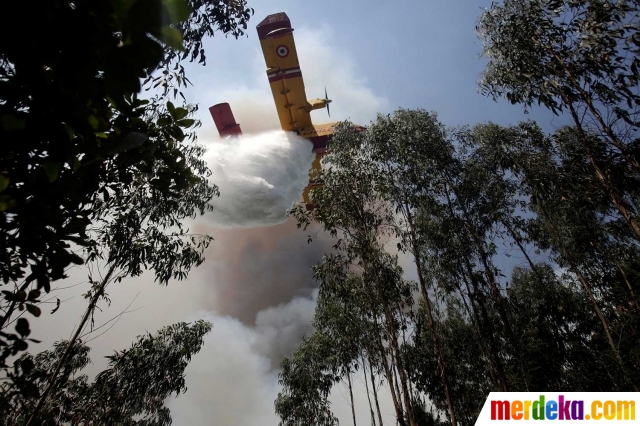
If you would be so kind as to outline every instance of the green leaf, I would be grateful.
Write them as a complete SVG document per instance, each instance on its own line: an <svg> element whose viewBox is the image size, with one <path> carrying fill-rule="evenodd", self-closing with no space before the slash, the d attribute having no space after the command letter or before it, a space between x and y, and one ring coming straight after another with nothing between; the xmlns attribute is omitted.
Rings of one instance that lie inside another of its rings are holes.
<svg viewBox="0 0 640 426"><path fill-rule="evenodd" d="M49 182L52 183L57 180L62 166L62 162L55 162L48 160L46 160L43 165L44 170Z"/></svg>
<svg viewBox="0 0 640 426"><path fill-rule="evenodd" d="M188 2L184 0L163 0L162 2L168 14L168 18L171 23L176 23L184 21L188 19L192 11L192 10Z"/></svg>
<svg viewBox="0 0 640 426"><path fill-rule="evenodd" d="M65 130L66 130L70 141L72 141L74 137L75 133L75 131L72 127L67 124L64 124Z"/></svg>
<svg viewBox="0 0 640 426"><path fill-rule="evenodd" d="M69 258L71 262L75 264L80 265L84 264L84 260L81 257L74 253L69 253Z"/></svg>
<svg viewBox="0 0 640 426"><path fill-rule="evenodd" d="M8 186L10 181L9 178L1 174L0 175L0 192L4 191Z"/></svg>
<svg viewBox="0 0 640 426"><path fill-rule="evenodd" d="M167 116L163 116L159 118L157 122L157 125L161 127L171 124L171 118Z"/></svg>
<svg viewBox="0 0 640 426"><path fill-rule="evenodd" d="M87 247L91 245L91 243L87 238L83 238L70 235L68 235L64 237L64 241L65 240L71 241L80 246Z"/></svg>
<svg viewBox="0 0 640 426"><path fill-rule="evenodd" d="M172 114L173 116L176 120L180 120L187 116L188 112L186 109L180 107L175 110L175 114Z"/></svg>
<svg viewBox="0 0 640 426"><path fill-rule="evenodd" d="M63 229L64 234L76 234L76 233L80 234L84 232L86 228L87 224L83 219L75 217L71 219L68 223Z"/></svg>
<svg viewBox="0 0 640 426"><path fill-rule="evenodd" d="M24 351L28 349L28 345L25 341L21 340L17 340L16 342L15 340L14 346L17 351Z"/></svg>
<svg viewBox="0 0 640 426"><path fill-rule="evenodd" d="M88 122L92 129L98 129L100 125L100 122L98 118L94 115L90 115L87 119Z"/></svg>
<svg viewBox="0 0 640 426"><path fill-rule="evenodd" d="M43 288L47 294L50 290L50 281L48 276L44 275L38 275L37 278L37 287L38 289Z"/></svg>
<svg viewBox="0 0 640 426"><path fill-rule="evenodd" d="M185 51L184 47L182 43L183 39L181 32L177 29L173 27L165 26L161 28L161 33L160 37L161 41L170 47L178 50Z"/></svg>
<svg viewBox="0 0 640 426"><path fill-rule="evenodd" d="M194 125L195 121L194 119L183 119L178 121L177 120L177 124L181 127L186 128L188 128Z"/></svg>
<svg viewBox="0 0 640 426"><path fill-rule="evenodd" d="M29 292L27 299L30 301L36 301L37 299L40 295L40 291L34 289Z"/></svg>
<svg viewBox="0 0 640 426"><path fill-rule="evenodd" d="M40 308L34 305L30 304L26 304L27 311L28 311L33 315L38 318L41 314L41 312Z"/></svg>
<svg viewBox="0 0 640 426"><path fill-rule="evenodd" d="M179 141L183 141L185 137L184 133L180 127L172 127L170 130L170 134Z"/></svg>
<svg viewBox="0 0 640 426"><path fill-rule="evenodd" d="M110 128L110 122L106 118L101 116L97 116L92 114L88 116L87 120L92 129L96 132L104 132Z"/></svg>
<svg viewBox="0 0 640 426"><path fill-rule="evenodd" d="M29 358L24 358L26 359L20 360L20 366L23 371L27 374L31 372L35 366L33 360Z"/></svg>
<svg viewBox="0 0 640 426"><path fill-rule="evenodd" d="M149 139L147 133L135 132L129 132L127 135L120 139L113 142L109 147L108 154L113 155L135 148L139 147L143 144Z"/></svg>
<svg viewBox="0 0 640 426"><path fill-rule="evenodd" d="M0 116L0 122L2 126L5 131L11 131L24 129L26 125L26 121L25 119L13 114L8 114L6 115Z"/></svg>
<svg viewBox="0 0 640 426"><path fill-rule="evenodd" d="M25 337L29 335L30 333L30 329L28 320L24 318L18 318L15 328L15 329L21 336Z"/></svg>

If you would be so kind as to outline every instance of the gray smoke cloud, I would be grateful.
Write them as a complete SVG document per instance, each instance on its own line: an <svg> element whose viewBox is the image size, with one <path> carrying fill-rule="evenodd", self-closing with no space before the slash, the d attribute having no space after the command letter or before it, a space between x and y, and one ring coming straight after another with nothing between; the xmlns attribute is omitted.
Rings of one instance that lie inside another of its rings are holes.
<svg viewBox="0 0 640 426"><path fill-rule="evenodd" d="M252 350L270 360L273 368L277 368L278 364L284 357L289 356L295 351L304 337L314 332L311 324L314 314L318 292L314 290L311 298L295 297L290 302L281 304L275 307L271 307L261 311L256 315L255 330L261 337L252 344Z"/></svg>
<svg viewBox="0 0 640 426"><path fill-rule="evenodd" d="M271 361L258 349L263 345L280 345L280 334L274 334L274 330L267 326L250 327L231 317L221 317L211 312L203 311L192 314L192 319L201 318L211 321L214 325L212 332L206 336L202 351L193 357L186 371L186 380L190 390L186 394L168 399L167 404L171 411L174 426L210 425L243 426L276 426L280 421L274 410L274 402L281 390L278 380L278 370L271 368ZM367 424L370 417L369 404L363 371L359 369L352 377L355 410L359 422ZM349 393L346 382L335 385L330 397L332 411L341 420L341 424L350 424L351 412ZM389 425L395 424L394 412L388 388L378 384L378 395L384 422ZM290 317L291 313L307 303L296 299L291 302L271 309L267 317ZM371 400L373 404L372 385L368 383ZM287 325L279 328L280 332L287 329Z"/></svg>
<svg viewBox="0 0 640 426"><path fill-rule="evenodd" d="M200 301L203 308L239 319L243 323L252 325L257 323L257 316L260 311L286 303L297 297L310 298L317 284L313 279L311 267L321 261L323 255L331 250L332 240L315 226L305 232L298 229L294 218L290 218L285 222L278 225L256 228L224 229L213 228L205 221L200 220L193 225L193 231L200 233L207 233L214 236L215 240L206 253L206 262L193 273L193 279L210 289L210 296ZM310 245L307 240L309 234L317 234L317 237Z"/></svg>

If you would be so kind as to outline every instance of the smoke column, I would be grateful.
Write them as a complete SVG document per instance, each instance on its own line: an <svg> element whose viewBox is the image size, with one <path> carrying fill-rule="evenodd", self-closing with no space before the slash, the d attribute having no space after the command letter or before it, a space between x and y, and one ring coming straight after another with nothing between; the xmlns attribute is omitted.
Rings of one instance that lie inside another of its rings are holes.
<svg viewBox="0 0 640 426"><path fill-rule="evenodd" d="M280 130L259 134L219 140L206 143L207 151L205 158L212 172L211 181L218 185L221 197L212 201L214 211L206 215L204 220L217 227L230 228L261 226L281 223L286 220L286 211L291 208L292 203L300 201L302 191L308 182L308 173L314 156L310 142L292 133L287 133Z"/></svg>
<svg viewBox="0 0 640 426"><path fill-rule="evenodd" d="M315 226L306 233L297 228L295 218L290 218L286 222L274 226L234 229L216 229L200 220L191 226L196 233L205 233L213 236L215 240L206 251L204 264L192 272L191 281L208 288L206 299L201 300L201 308L215 311L221 315L229 315L248 325L255 324L257 314L262 310L288 302L295 297L303 297L310 298L317 284L313 279L311 267L321 261L323 255L330 252L333 241L323 233L317 233L317 238L311 245L307 241L307 235L318 232L319 226Z"/></svg>

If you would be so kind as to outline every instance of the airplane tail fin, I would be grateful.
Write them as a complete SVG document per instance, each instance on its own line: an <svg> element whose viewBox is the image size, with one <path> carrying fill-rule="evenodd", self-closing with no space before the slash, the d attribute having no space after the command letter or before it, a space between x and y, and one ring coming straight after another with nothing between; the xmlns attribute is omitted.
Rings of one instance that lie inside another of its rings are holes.
<svg viewBox="0 0 640 426"><path fill-rule="evenodd" d="M220 137L231 136L237 136L242 135L240 125L236 123L230 107L228 103L220 103L209 108L210 112L218 130Z"/></svg>

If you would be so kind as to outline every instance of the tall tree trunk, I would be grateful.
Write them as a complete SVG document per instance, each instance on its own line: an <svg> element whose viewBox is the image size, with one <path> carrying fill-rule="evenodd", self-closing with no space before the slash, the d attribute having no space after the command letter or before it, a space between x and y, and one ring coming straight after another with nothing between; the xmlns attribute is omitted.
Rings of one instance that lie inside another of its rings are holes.
<svg viewBox="0 0 640 426"><path fill-rule="evenodd" d="M413 417L413 412L411 400L408 389L406 371L398 345L397 336L397 331L393 323L393 318L387 301L383 297L382 299L383 307L388 329L388 335L391 346L391 353L395 361L394 365L396 365L399 377L400 386L402 393L410 426L417 426Z"/></svg>
<svg viewBox="0 0 640 426"><path fill-rule="evenodd" d="M394 359L392 355L391 362L391 367L393 375L393 385L396 391L396 392L399 396L399 400L401 407L401 409L403 413L405 412L405 408L404 404L402 400L402 393L399 386L399 379L397 369Z"/></svg>
<svg viewBox="0 0 640 426"><path fill-rule="evenodd" d="M493 325L489 319L485 304L480 290L474 277L473 270L469 257L465 254L461 256L465 267L467 271L467 277L473 286L473 293L469 295L472 302L476 301L480 307L481 312L484 325L488 328L488 337L490 350L498 378L500 382L499 386L503 392L509 392L509 387L498 355L498 351L495 339L495 333ZM447 199L447 205L452 217L456 217L453 207L453 203L449 195L448 188L453 186L447 181L445 187L445 195ZM469 287L465 277L464 279L466 284L469 292ZM481 324L478 325L481 329Z"/></svg>
<svg viewBox="0 0 640 426"><path fill-rule="evenodd" d="M90 302L86 309L84 314L73 336L68 343L53 372L50 376L47 386L42 394L39 398L37 404L27 422L25 426L31 426L45 402L54 385L56 378L67 359L71 350L76 342L91 314L93 312L100 297L104 292L106 286L109 282L117 266L112 265L102 282L92 297Z"/></svg>
<svg viewBox="0 0 640 426"><path fill-rule="evenodd" d="M464 264L467 270L467 276L463 278L468 290L470 290L467 280L473 285L473 293L469 295L473 305L476 303L480 306L480 312L482 316L482 321L479 325L481 329L482 323L487 329L489 346L497 376L499 380L499 386L503 392L509 392L509 386L498 354L498 350L495 338L495 332L493 325L488 316L488 312L484 303L483 296L473 277L472 268L468 258L464 257Z"/></svg>
<svg viewBox="0 0 640 426"><path fill-rule="evenodd" d="M609 251L604 248L600 243L596 241L597 242L591 242L592 246L599 250L603 255L607 257L609 261L613 263L621 274L624 281L629 292L631 298L637 310L640 311L640 303L631 283L628 278L628 277L621 264L611 255Z"/></svg>
<svg viewBox="0 0 640 426"><path fill-rule="evenodd" d="M592 95L588 93L576 79L571 70L566 64L563 58L557 52L553 52L554 56L563 67L573 86L573 89L579 92L587 107L604 132L609 138L611 142L620 152L631 167L636 173L640 173L640 165L628 149L605 121L593 102ZM563 100L569 107L572 113L572 117L577 128L583 133L582 121L575 110L574 106L574 102L569 99L567 95L563 95Z"/></svg>
<svg viewBox="0 0 640 426"><path fill-rule="evenodd" d="M464 227L470 240L474 243L476 250L476 254L480 256L480 260L484 269L484 274L489 284L491 296L495 302L507 336L507 340L513 347L517 347L516 339L511 328L511 324L504 305L504 299L498 287L498 283L489 263L489 256L484 248L483 242L470 227L471 222L468 210L464 203L460 202L455 202L461 209L464 216ZM453 185L447 176L445 187L445 193L450 212L452 217L456 217L453 207L453 202L449 194L449 188L458 201L460 199ZM476 283L471 272L471 268L469 263L469 259L465 256L465 260L469 273L469 277L474 285L477 294L479 294ZM483 309L484 311L484 304L482 304Z"/></svg>
<svg viewBox="0 0 640 426"><path fill-rule="evenodd" d="M419 284L427 316L431 339L437 354L437 360L440 377L448 407L450 421L452 426L457 426L456 418L448 379L448 375L443 353L442 346L436 330L436 324L433 315L431 301L427 291L425 279L422 269L421 257L419 250L413 217L410 210L409 206L405 204L406 217L410 230L410 240L412 253L417 270Z"/></svg>
<svg viewBox="0 0 640 426"><path fill-rule="evenodd" d="M379 402L376 383L375 384L375 379L373 371L373 364L370 353L368 356L370 368L369 372L372 385L377 414L378 416L379 426L383 426L383 424Z"/></svg>
<svg viewBox="0 0 640 426"><path fill-rule="evenodd" d="M470 298L471 307L470 309L464 293L458 282L453 283L457 289L466 311L471 321L476 336L478 340L477 343L486 363L492 382L497 388L502 388L504 381L496 368L494 361L490 352L486 346L487 339L484 334L481 328L481 323L474 300L470 297L471 293L470 287L465 277L463 279L468 294Z"/></svg>
<svg viewBox="0 0 640 426"><path fill-rule="evenodd" d="M388 364L386 359L386 355L379 326L375 312L375 310L373 310L374 319L376 328L376 333L378 348L380 352L381 360L387 381L388 382L393 404L396 411L396 416L399 422L402 420L401 424L404 424L403 420L403 409L399 402L398 397L394 388L393 375L391 370Z"/></svg>
<svg viewBox="0 0 640 426"><path fill-rule="evenodd" d="M541 205L541 209L550 228L555 238L557 244L561 250L562 255L569 264L571 270L578 278L583 288L587 294L591 302L593 309L600 321L612 351L624 372L626 370L624 364L611 334L609 324L601 310L590 286L588 282L578 267L571 254L566 248L561 237L545 207Z"/></svg>
<svg viewBox="0 0 640 426"><path fill-rule="evenodd" d="M577 113L572 103L568 98L564 97L564 101L568 104L572 117L576 123L576 126L579 134L583 141L583 145L588 154L590 162L595 171L596 176L606 190L610 199L627 222L635 236L640 242L640 224L631 212L629 207L618 192L613 186L604 172L597 163L588 142Z"/></svg>
<svg viewBox="0 0 640 426"><path fill-rule="evenodd" d="M380 410L380 401L378 398L378 388L376 384L375 376L373 374L373 363L371 358L371 354L368 354L369 362L369 377L371 380L371 386L373 389L373 399L376 404L376 411L378 415L378 425L383 426L382 419L382 413Z"/></svg>
<svg viewBox="0 0 640 426"><path fill-rule="evenodd" d="M544 282L543 278L538 268L534 263L528 254L523 245L521 236L517 233L509 223L509 220L501 220L502 223L508 231L509 234L516 244L521 252L525 257L529 265L530 269L535 275L540 285L543 286ZM520 367L521 375L525 383L525 387L528 392L529 390L529 384L524 370L524 366L520 354L522 354L521 346L519 341L515 342L519 344L516 348L518 355L518 363Z"/></svg>
<svg viewBox="0 0 640 426"><path fill-rule="evenodd" d="M458 201L457 203L462 210L464 217L464 227L471 241L473 241L483 266L485 276L490 286L490 293L497 306L499 315L502 320L508 341L514 348L516 345L516 340L512 330L510 321L507 314L504 304L504 299L500 292L496 277L491 268L489 260L489 256L484 247L482 239L472 230L471 225L470 215L465 204ZM453 184L447 181L447 185L451 188L452 193L456 196L456 200L461 200L454 188ZM452 216L454 213L451 200L447 191L446 196Z"/></svg>
<svg viewBox="0 0 640 426"><path fill-rule="evenodd" d="M358 426L356 424L356 416L354 402L352 386L351 379L350 380L351 373L350 368L349 366L349 370L347 373L347 378L350 397L352 415L353 417L353 422L354 426Z"/></svg>
<svg viewBox="0 0 640 426"><path fill-rule="evenodd" d="M365 388L367 395L368 402L370 410L371 420L371 426L376 426L375 414L374 413L369 390L367 373L366 362L364 358L364 355L361 354L361 358L363 370L364 378Z"/></svg>
<svg viewBox="0 0 640 426"><path fill-rule="evenodd" d="M521 252L525 257L528 263L531 270L536 276L541 285L543 283L543 278L538 268L532 260L525 249L522 243L522 238L513 228L508 222L507 220L501 220L502 223L505 227L508 230L509 234L516 244Z"/></svg>
<svg viewBox="0 0 640 426"><path fill-rule="evenodd" d="M387 324L384 331L391 346L391 367L387 364L384 346L382 342L382 335L378 319L377 310L374 303L378 298L373 292L371 286L364 284L364 290L369 301L369 308L375 324L377 333L378 345L380 351L380 355L389 384L389 388L391 392L391 397L393 400L393 404L396 410L396 415L400 424L404 426L404 409L402 405L402 395L394 389L394 372L393 368L394 358L394 351L393 344L396 336L389 333L388 317L385 311L385 321ZM362 256L363 262L363 272L365 276L370 272L366 254ZM366 237L365 242L368 252L372 252L374 249L373 245ZM387 308L385 299L382 297L382 303L386 312Z"/></svg>

